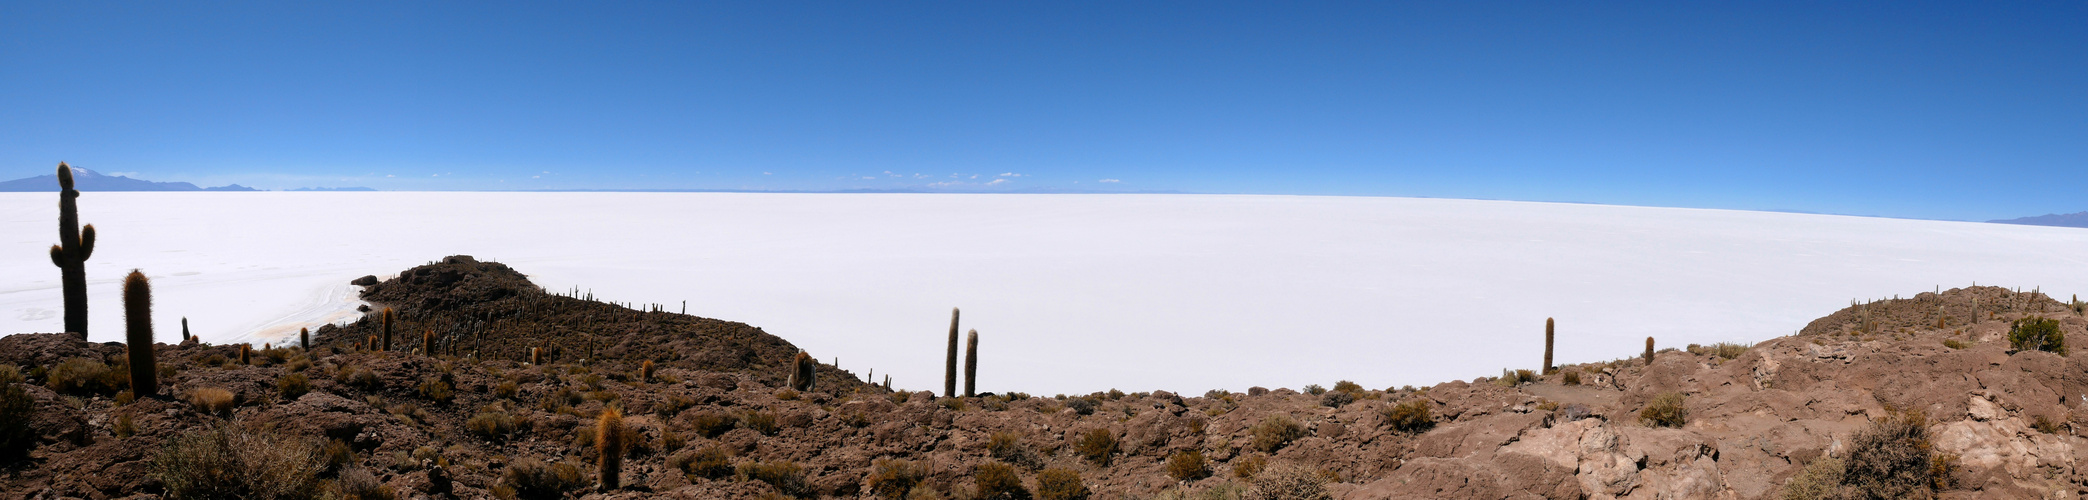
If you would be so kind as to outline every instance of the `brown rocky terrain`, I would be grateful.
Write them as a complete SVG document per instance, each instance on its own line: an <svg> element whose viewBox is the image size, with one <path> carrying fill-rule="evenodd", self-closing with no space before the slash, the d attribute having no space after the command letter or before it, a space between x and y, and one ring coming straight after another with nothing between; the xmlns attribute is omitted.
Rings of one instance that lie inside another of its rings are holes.
<svg viewBox="0 0 2088 500"><path fill-rule="evenodd" d="M392 351L367 349L383 322L376 316L315 330L313 349L255 349L244 364L238 346L159 343L160 394L134 398L122 392L123 345L88 343L60 333L0 337L0 392L24 395L27 410L1 412L0 448L0 498L229 497L428 498L984 498L1120 498L1863 498L1890 489L1865 482L1875 470L1919 475L1920 486L1890 496L1961 498L2075 497L2088 491L2088 442L2075 434L2088 420L2088 367L2059 353L2012 349L2008 334L2018 318L2051 317L2070 339L2087 339L2088 325L2078 310L2040 295L1983 287L1856 305L1816 321L1797 334L1752 345L1663 350L1652 357L1562 366L1556 373L1448 382L1425 388L1272 390L1194 395L1107 392L1059 398L1009 394L962 398L890 391L823 363L808 391L784 389L794 345L748 325L546 293L511 268L459 256L367 283L363 298L396 309ZM620 408L627 428L618 490L598 491L597 417L609 407ZM1920 467L1874 467L1880 429L1915 416L1917 424L1901 429ZM1678 426L1653 425L1664 396L1680 395ZM232 473L203 471L202 463L233 463ZM550 353L541 365L530 364L531 347ZM229 484L248 489L206 490L196 484ZM646 360L658 367L649 380L640 370Z"/></svg>

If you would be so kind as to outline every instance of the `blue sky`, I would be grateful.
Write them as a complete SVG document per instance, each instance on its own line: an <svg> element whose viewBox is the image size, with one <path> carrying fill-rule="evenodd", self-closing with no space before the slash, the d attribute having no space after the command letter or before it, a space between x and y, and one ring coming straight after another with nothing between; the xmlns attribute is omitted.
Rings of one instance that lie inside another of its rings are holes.
<svg viewBox="0 0 2088 500"><path fill-rule="evenodd" d="M941 188L969 190L1086 189L1480 198L1820 212L1976 220L2088 209L2088 4L2077 2L1412 3L606 2L589 3L427 2L116 3L7 1L0 14L0 179L45 174L57 161L150 179L264 187L367 186L383 189L562 189L645 188L815 190Z"/></svg>

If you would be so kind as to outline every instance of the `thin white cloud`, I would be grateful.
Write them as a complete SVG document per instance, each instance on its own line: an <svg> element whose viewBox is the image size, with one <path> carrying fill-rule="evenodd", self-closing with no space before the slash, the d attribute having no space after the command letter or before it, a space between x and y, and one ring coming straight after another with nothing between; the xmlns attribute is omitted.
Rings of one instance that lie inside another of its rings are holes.
<svg viewBox="0 0 2088 500"><path fill-rule="evenodd" d="M1116 179L1101 179L1096 182L1105 183L1118 183L1122 181Z"/></svg>
<svg viewBox="0 0 2088 500"><path fill-rule="evenodd" d="M1024 175L1022 174L1009 172L1005 173L999 174L1000 177L1020 177Z"/></svg>
<svg viewBox="0 0 2088 500"><path fill-rule="evenodd" d="M766 175L772 175L772 173L770 172L764 172L761 174Z"/></svg>
<svg viewBox="0 0 2088 500"><path fill-rule="evenodd" d="M139 172L109 172L106 174L112 176L131 177L135 177L141 175Z"/></svg>
<svg viewBox="0 0 2088 500"><path fill-rule="evenodd" d="M863 176L862 179L867 180L874 180L878 178L874 176L873 176Z"/></svg>
<svg viewBox="0 0 2088 500"><path fill-rule="evenodd" d="M1001 178L1003 179L995 179L989 182L984 184L990 186L995 185L1011 182L1007 179Z"/></svg>

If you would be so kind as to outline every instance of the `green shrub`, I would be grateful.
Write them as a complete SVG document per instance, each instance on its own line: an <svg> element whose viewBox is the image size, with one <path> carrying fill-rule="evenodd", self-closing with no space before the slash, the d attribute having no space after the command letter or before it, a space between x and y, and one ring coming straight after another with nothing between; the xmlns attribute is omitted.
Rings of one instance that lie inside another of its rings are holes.
<svg viewBox="0 0 2088 500"><path fill-rule="evenodd" d="M873 471L866 480L867 486L872 494L880 498L891 500L899 500L923 482L928 474L927 468L912 461L896 459L877 459L873 464Z"/></svg>
<svg viewBox="0 0 2088 500"><path fill-rule="evenodd" d="M2008 336L2012 349L2019 351L2040 350L2065 356L2067 352L2064 336L2058 321L2035 316L2016 320L2012 325Z"/></svg>
<svg viewBox="0 0 2088 500"><path fill-rule="evenodd" d="M1084 433L1075 446L1075 452L1097 466L1106 467L1112 463L1113 457L1118 449L1118 443L1116 438L1110 430L1103 428L1097 428Z"/></svg>
<svg viewBox="0 0 2088 500"><path fill-rule="evenodd" d="M46 373L46 386L55 392L78 395L112 395L128 387L128 372L120 367L112 367L90 359L77 357L66 359Z"/></svg>
<svg viewBox="0 0 2088 500"><path fill-rule="evenodd" d="M785 495L796 497L804 496L808 491L808 487L804 480L804 470L794 462L786 461L763 462L751 461L738 465L737 475L742 480L760 481L769 484Z"/></svg>
<svg viewBox="0 0 2088 500"><path fill-rule="evenodd" d="M572 465L561 462L549 464L530 458L521 458L509 465L502 479L503 484L514 492L516 497L525 500L557 500L565 497L566 492L586 486L587 482L580 469Z"/></svg>
<svg viewBox="0 0 2088 500"><path fill-rule="evenodd" d="M294 400L311 391L311 386L308 377L301 373L292 373L278 378L277 383L280 395L286 400Z"/></svg>
<svg viewBox="0 0 2088 500"><path fill-rule="evenodd" d="M1380 411L1382 420L1396 432L1409 434L1423 432L1433 427L1434 423L1429 400L1423 399L1413 399L1408 401L1387 407Z"/></svg>
<svg viewBox="0 0 2088 500"><path fill-rule="evenodd" d="M1296 439L1304 437L1306 431L1296 420L1287 415L1278 414L1268 416L1252 428L1252 445L1255 449L1272 454L1286 446Z"/></svg>
<svg viewBox="0 0 2088 500"><path fill-rule="evenodd" d="M1191 481L1208 477L1211 473L1208 463L1200 450L1188 450L1177 452L1170 456L1165 467L1169 476L1179 481Z"/></svg>
<svg viewBox="0 0 2088 500"><path fill-rule="evenodd" d="M1658 395L1640 412L1640 419L1650 425L1658 427L1681 427L1686 424L1688 413L1684 405L1685 399L1684 394L1671 392Z"/></svg>
<svg viewBox="0 0 2088 500"><path fill-rule="evenodd" d="M1038 486L1036 495L1041 500L1085 500L1089 498L1091 493L1078 473L1070 469L1053 467L1046 469L1036 475Z"/></svg>
<svg viewBox="0 0 2088 500"><path fill-rule="evenodd" d="M1015 468L1007 464L996 462L988 462L976 466L974 478L978 498L984 500L1025 500L1030 498L1030 493L1025 487Z"/></svg>
<svg viewBox="0 0 2088 500"><path fill-rule="evenodd" d="M152 471L162 482L168 496L176 498L310 498L318 492L318 475L325 469L325 462L317 445L309 440L279 436L275 434L232 425L222 425L212 430L187 433L167 440L152 461Z"/></svg>

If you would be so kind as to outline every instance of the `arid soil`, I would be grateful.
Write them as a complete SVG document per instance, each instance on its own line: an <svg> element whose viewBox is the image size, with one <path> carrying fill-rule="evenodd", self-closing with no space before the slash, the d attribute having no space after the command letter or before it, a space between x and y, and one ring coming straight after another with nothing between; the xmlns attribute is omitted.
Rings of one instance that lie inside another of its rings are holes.
<svg viewBox="0 0 2088 500"><path fill-rule="evenodd" d="M1944 464L1932 485L1900 496L1955 498L2072 498L2088 492L2088 442L2075 434L2088 420L2088 368L2077 358L2036 350L2014 351L2007 337L2014 320L2034 315L2057 320L2069 340L2088 343L2088 322L2068 303L1986 286L1857 305L1811 323L1800 334L1742 347L1661 350L1647 363L1632 345L1617 346L1618 361L1563 366L1527 381L1484 378L1419 388L1280 389L1194 395L1108 392L1065 397L1007 394L962 398L890 391L823 363L809 391L784 389L794 345L748 325L546 293L506 266L457 256L366 286L364 298L395 309L391 350L371 351L369 338L382 335L381 314L315 331L312 349L258 349L239 363L239 345L158 344L160 394L131 398L117 377L77 384L86 365L123 366L123 345L87 343L62 334L21 334L0 338L0 365L16 366L32 404L26 450L0 459L0 498L167 497L178 488L163 461L189 437L214 429L273 440L271 450L318 450L317 482L282 497L519 498L978 498L995 492L982 465L1009 464L1026 495L1068 498L1044 483L1045 471L1071 470L1092 498L1786 498L1789 483L1812 463L1851 456L1855 436L1886 417L1921 414L1925 450ZM608 407L620 408L630 432L618 489L599 490L596 419ZM1678 427L1653 426L1640 412L1669 392L1681 395L1687 421ZM204 389L229 391L229 409L210 409ZM1425 421L1390 410L1401 403L1430 409ZM531 364L531 348L545 349L543 364ZM640 373L645 360L658 366L650 380ZM309 381L308 391L286 381L298 374Z"/></svg>

